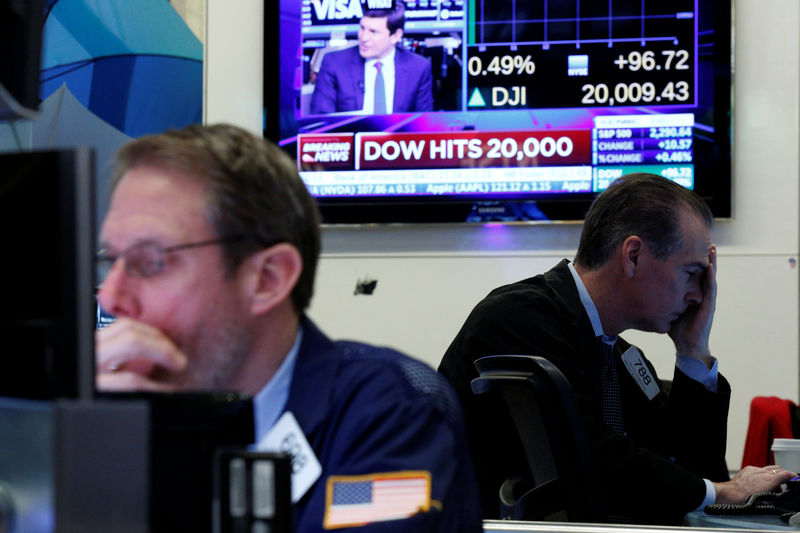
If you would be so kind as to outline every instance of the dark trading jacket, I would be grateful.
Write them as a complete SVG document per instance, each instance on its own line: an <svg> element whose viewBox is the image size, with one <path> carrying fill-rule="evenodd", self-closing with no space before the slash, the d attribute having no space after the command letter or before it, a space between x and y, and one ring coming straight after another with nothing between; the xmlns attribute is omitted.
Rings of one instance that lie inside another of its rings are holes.
<svg viewBox="0 0 800 533"><path fill-rule="evenodd" d="M352 342L331 342L308 318L302 321L303 335L297 358L286 408L293 413L322 467L322 475L294 508L294 529L297 533L322 531L326 502L326 480L328 476L359 475L405 471L428 471L431 476L431 499L434 503L429 511L406 519L379 522L353 529L361 533L380 532L481 532L478 491L466 447L462 413L454 394L445 380L424 363L409 358L395 351Z"/></svg>
<svg viewBox="0 0 800 533"><path fill-rule="evenodd" d="M472 362L482 356L500 354L540 355L551 361L565 374L573 389L590 440L601 488L598 497L603 498L609 515L628 517L639 523L680 523L683 515L700 505L705 495L704 477L714 481L728 480L725 458L727 416L730 394L729 383L720 374L717 393L711 393L676 368L670 393L663 391L650 402L618 359L630 345L620 337L614 347L621 384L626 437L602 424L599 355L596 338L565 259L547 273L495 289L475 307L444 356L439 369L451 381L465 409L468 439L479 482L485 518L497 517L499 488L505 479L526 474L526 463L512 423L502 403L472 396L469 382L478 375ZM660 388L662 384L649 361L645 361Z"/></svg>

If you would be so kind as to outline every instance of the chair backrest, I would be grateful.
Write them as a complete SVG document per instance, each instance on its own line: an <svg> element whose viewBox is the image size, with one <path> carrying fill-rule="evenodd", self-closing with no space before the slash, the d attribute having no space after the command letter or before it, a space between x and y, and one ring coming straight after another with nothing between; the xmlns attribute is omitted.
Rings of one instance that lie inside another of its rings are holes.
<svg viewBox="0 0 800 533"><path fill-rule="evenodd" d="M504 518L516 520L541 520L564 519L573 522L606 522L607 517L599 495L595 470L590 447L570 384L560 370L548 360L538 356L496 355L479 358L474 364L480 375L471 382L473 393L480 395L494 391L503 397L514 422L524 450L533 484L522 489L524 493L509 480L501 487L499 495Z"/></svg>

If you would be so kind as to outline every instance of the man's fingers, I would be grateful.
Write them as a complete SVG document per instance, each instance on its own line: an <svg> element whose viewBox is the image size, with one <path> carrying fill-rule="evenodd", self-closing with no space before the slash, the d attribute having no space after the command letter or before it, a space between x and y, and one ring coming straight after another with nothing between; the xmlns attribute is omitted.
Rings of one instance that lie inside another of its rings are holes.
<svg viewBox="0 0 800 533"><path fill-rule="evenodd" d="M132 372L118 372L116 373L105 373L96 375L96 388L101 391L108 392L126 392L135 391L158 392L170 392L176 390L176 387L147 379L145 376Z"/></svg>
<svg viewBox="0 0 800 533"><path fill-rule="evenodd" d="M96 332L97 370L101 373L119 372L123 370L144 375L151 373L157 366L171 372L181 372L186 368L187 358L167 336L157 329L142 323L130 319L120 318L112 325Z"/></svg>

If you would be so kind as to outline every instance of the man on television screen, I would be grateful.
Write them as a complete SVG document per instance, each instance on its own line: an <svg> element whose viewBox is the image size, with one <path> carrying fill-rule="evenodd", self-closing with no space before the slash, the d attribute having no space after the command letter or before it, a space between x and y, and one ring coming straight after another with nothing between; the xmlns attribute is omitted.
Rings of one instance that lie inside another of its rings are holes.
<svg viewBox="0 0 800 533"><path fill-rule="evenodd" d="M401 0L394 0L394 10L366 10L361 18L358 33L358 45L342 50L328 52L324 56L315 83L310 106L311 114L322 114L340 112L362 112L368 114L384 114L396 112L424 112L433 110L433 81L431 64L428 59L397 46L402 40L405 22L405 9Z"/></svg>
<svg viewBox="0 0 800 533"><path fill-rule="evenodd" d="M103 391L233 391L253 396L256 443L290 438L303 453L292 479L294 496L294 531L307 532L356 526L365 531L480 531L477 490L464 439L463 421L458 403L449 385L428 366L390 349L328 339L305 314L311 298L320 246L319 216L314 202L291 159L275 145L234 126L197 126L139 138L120 149L109 210L101 229L101 259L109 268L98 294L102 308L116 317L112 324L97 331L97 386Z"/></svg>
<svg viewBox="0 0 800 533"><path fill-rule="evenodd" d="M712 213L697 194L657 175L641 173L620 177L598 196L587 214L574 263L565 259L546 273L495 289L475 307L446 352L439 368L451 381L464 404L469 440L487 518L497 517L499 488L507 479L522 480L517 489L525 492L527 463L506 407L472 393L469 382L478 375L472 363L482 356L507 354L536 355L551 361L569 379L590 445L600 487L597 494L611 520L676 524L687 513L713 503L743 503L752 493L774 489L795 474L775 465L764 468L747 467L730 480L725 460L726 430L730 388L709 348L709 337L715 310L717 251L711 240ZM660 380L648 359L619 335L628 328L669 334L676 351L674 377L669 388Z"/></svg>

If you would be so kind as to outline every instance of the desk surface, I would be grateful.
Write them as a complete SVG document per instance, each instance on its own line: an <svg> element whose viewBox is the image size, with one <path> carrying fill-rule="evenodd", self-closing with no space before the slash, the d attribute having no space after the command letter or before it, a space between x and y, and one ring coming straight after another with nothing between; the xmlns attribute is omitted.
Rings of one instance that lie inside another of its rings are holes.
<svg viewBox="0 0 800 533"><path fill-rule="evenodd" d="M800 527L791 526L782 522L779 516L757 515L731 516L708 515L701 511L687 514L685 526L668 526L603 524L508 521L502 520L483 520L483 533L691 533L701 533L714 530L767 531L779 530L800 532Z"/></svg>
<svg viewBox="0 0 800 533"><path fill-rule="evenodd" d="M741 529L772 530L800 531L800 526L792 526L782 521L778 515L711 515L701 511L688 513L685 518L685 525L693 527L702 527L725 528Z"/></svg>

